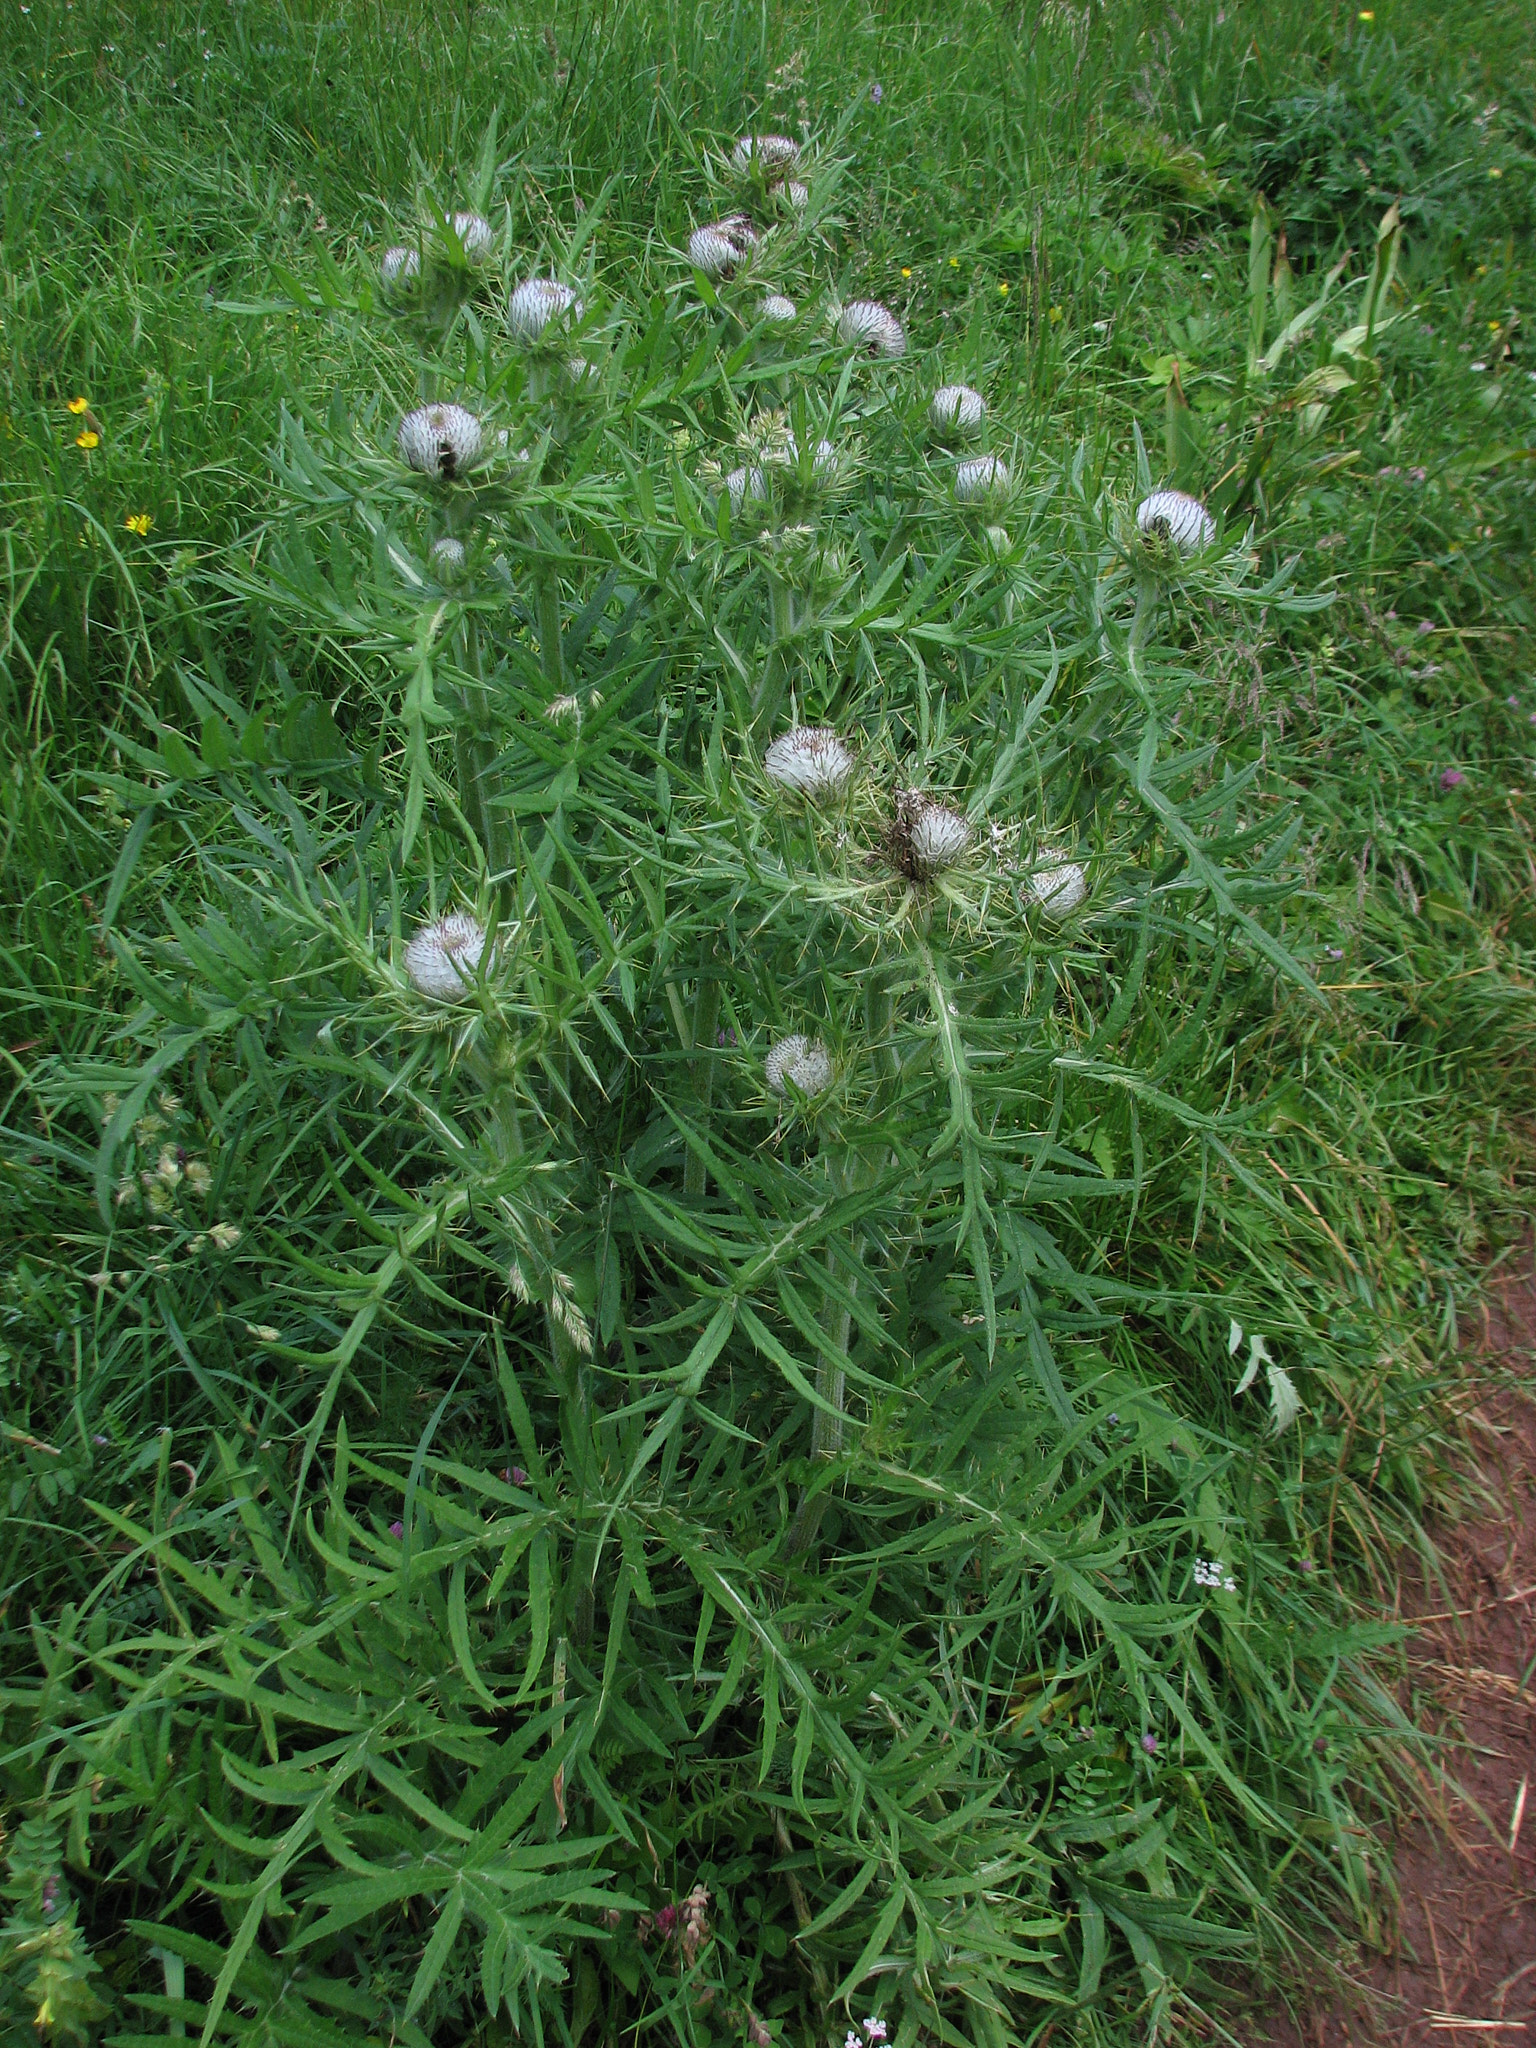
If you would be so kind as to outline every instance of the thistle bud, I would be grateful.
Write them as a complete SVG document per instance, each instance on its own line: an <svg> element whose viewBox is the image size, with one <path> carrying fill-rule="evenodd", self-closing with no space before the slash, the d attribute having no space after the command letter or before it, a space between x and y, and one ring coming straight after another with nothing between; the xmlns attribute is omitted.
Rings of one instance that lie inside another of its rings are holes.
<svg viewBox="0 0 1536 2048"><path fill-rule="evenodd" d="M792 300L780 294L768 294L763 300L759 308L759 318L774 324L790 324L797 318L797 308Z"/></svg>
<svg viewBox="0 0 1536 2048"><path fill-rule="evenodd" d="M782 135L748 135L741 136L735 147L732 157L732 168L743 176L756 168L767 174L785 171L799 162L799 145L792 139Z"/></svg>
<svg viewBox="0 0 1536 2048"><path fill-rule="evenodd" d="M768 494L767 481L761 467L739 467L724 476L722 486L728 496L733 517L739 517L749 501L766 501Z"/></svg>
<svg viewBox="0 0 1536 2048"><path fill-rule="evenodd" d="M417 248L396 245L386 249L380 262L380 280L386 291L403 291L416 282L420 272L420 257Z"/></svg>
<svg viewBox="0 0 1536 2048"><path fill-rule="evenodd" d="M507 324L514 335L529 342L539 339L552 321L579 320L583 310L581 303L571 288L553 279L535 278L518 285L510 295L507 312Z"/></svg>
<svg viewBox="0 0 1536 2048"><path fill-rule="evenodd" d="M844 345L856 348L869 355L900 359L906 351L906 336L899 320L884 306L875 301L853 301L841 310L837 323L838 338Z"/></svg>
<svg viewBox="0 0 1536 2048"><path fill-rule="evenodd" d="M749 219L744 214L735 214L695 230L690 237L688 248L690 262L705 275L713 278L729 276L747 260L758 244L759 238Z"/></svg>
<svg viewBox="0 0 1536 2048"><path fill-rule="evenodd" d="M932 426L939 432L952 431L973 432L983 424L987 409L983 396L971 387L959 384L943 386L935 393L930 405L929 415Z"/></svg>
<svg viewBox="0 0 1536 2048"><path fill-rule="evenodd" d="M954 482L954 495L961 503L976 503L1006 495L1011 485L1011 475L1005 462L1000 457L985 455L961 462L957 467Z"/></svg>
<svg viewBox="0 0 1536 2048"><path fill-rule="evenodd" d="M796 726L773 741L764 755L764 771L771 780L815 802L838 795L853 773L854 757L832 729Z"/></svg>
<svg viewBox="0 0 1536 2048"><path fill-rule="evenodd" d="M433 543L429 553L429 567L442 584L453 584L462 579L467 567L467 554L462 541L450 536L443 536Z"/></svg>
<svg viewBox="0 0 1536 2048"><path fill-rule="evenodd" d="M474 413L456 404L435 404L413 410L402 420L396 441L401 458L414 470L451 481L473 468L481 458L483 443L482 425Z"/></svg>
<svg viewBox="0 0 1536 2048"><path fill-rule="evenodd" d="M1055 849L1041 849L1043 859L1059 864L1036 869L1029 879L1028 892L1049 922L1061 922L1079 908L1088 896L1088 883L1084 869L1077 863L1063 860Z"/></svg>
<svg viewBox="0 0 1536 2048"><path fill-rule="evenodd" d="M413 986L423 995L445 1002L460 1002L471 992L486 943L486 933L478 921L467 913L452 912L418 930L409 942L404 953L404 969Z"/></svg>
<svg viewBox="0 0 1536 2048"><path fill-rule="evenodd" d="M995 559L1003 559L1011 552L1012 546L1011 536L1008 530L999 523L986 526L985 537L989 550Z"/></svg>
<svg viewBox="0 0 1536 2048"><path fill-rule="evenodd" d="M780 204L795 212L802 211L809 202L809 189L803 182L791 178L775 186L772 195Z"/></svg>
<svg viewBox="0 0 1536 2048"><path fill-rule="evenodd" d="M1153 493L1138 506L1136 516L1138 530L1149 539L1170 544L1183 554L1195 552L1209 545L1215 536L1215 523L1208 511L1196 498L1178 490L1161 490Z"/></svg>
<svg viewBox="0 0 1536 2048"><path fill-rule="evenodd" d="M765 1062L764 1077L766 1087L777 1097L784 1098L790 1085L806 1096L817 1096L828 1088L833 1080L833 1064L827 1048L820 1040L807 1038L804 1034L792 1034L780 1040L770 1049Z"/></svg>
<svg viewBox="0 0 1536 2048"><path fill-rule="evenodd" d="M472 262L481 260L491 251L493 235L490 223L479 213L472 211L459 211L447 218L453 233L465 257Z"/></svg>
<svg viewBox="0 0 1536 2048"><path fill-rule="evenodd" d="M963 856L971 839L971 827L962 815L915 789L897 791L895 815L887 840L890 856L897 869L912 879L928 879L954 866Z"/></svg>

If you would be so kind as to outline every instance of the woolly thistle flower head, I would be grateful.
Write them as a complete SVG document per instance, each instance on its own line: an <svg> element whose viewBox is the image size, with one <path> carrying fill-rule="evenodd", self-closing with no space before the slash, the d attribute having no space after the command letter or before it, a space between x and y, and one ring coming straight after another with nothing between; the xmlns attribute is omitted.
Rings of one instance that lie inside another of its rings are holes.
<svg viewBox="0 0 1536 2048"><path fill-rule="evenodd" d="M453 236L466 258L471 261L479 261L489 254L494 236L490 224L479 212L464 210L445 217L445 225L451 226Z"/></svg>
<svg viewBox="0 0 1536 2048"><path fill-rule="evenodd" d="M429 566L440 582L447 584L459 582L465 573L467 565L466 549L461 541L451 536L443 536L434 542L429 553Z"/></svg>
<svg viewBox="0 0 1536 2048"><path fill-rule="evenodd" d="M781 294L769 294L762 300L759 310L759 317L772 324L790 324L797 318L797 308L792 300Z"/></svg>
<svg viewBox="0 0 1536 2048"><path fill-rule="evenodd" d="M965 817L914 788L897 791L894 818L887 836L887 847L893 865L910 879L927 880L954 866L962 858L970 842L971 829Z"/></svg>
<svg viewBox="0 0 1536 2048"><path fill-rule="evenodd" d="M783 426L764 444L762 458L765 463L778 468L799 470L801 457L800 448L792 431ZM821 486L836 482L841 465L838 451L831 441L823 437L816 440L811 453L812 480Z"/></svg>
<svg viewBox="0 0 1536 2048"><path fill-rule="evenodd" d="M481 457L483 445L482 424L475 414L456 404L435 404L413 410L403 418L396 441L402 459L414 470L451 481L473 468Z"/></svg>
<svg viewBox="0 0 1536 2048"><path fill-rule="evenodd" d="M413 986L422 994L443 1002L458 1002L470 995L486 944L486 933L478 921L467 913L452 912L416 931L404 952L404 969Z"/></svg>
<svg viewBox="0 0 1536 2048"><path fill-rule="evenodd" d="M386 249L380 261L380 280L387 291L403 291L416 282L420 273L420 255L416 248L397 245Z"/></svg>
<svg viewBox="0 0 1536 2048"><path fill-rule="evenodd" d="M808 188L803 182L790 178L774 187L772 195L775 200L792 212L802 211L807 205L810 197Z"/></svg>
<svg viewBox="0 0 1536 2048"><path fill-rule="evenodd" d="M535 278L518 285L510 295L507 311L507 322L512 334L530 342L539 339L552 322L580 319L583 308L574 290L554 279Z"/></svg>
<svg viewBox="0 0 1536 2048"><path fill-rule="evenodd" d="M981 394L971 387L961 384L942 386L934 395L929 408L930 423L940 433L948 431L972 432L980 428L986 416L986 403Z"/></svg>
<svg viewBox="0 0 1536 2048"><path fill-rule="evenodd" d="M1035 869L1028 881L1028 892L1049 922L1061 922L1076 911L1086 899L1089 892L1086 874L1081 865L1064 859L1057 849L1041 848L1041 859L1054 864Z"/></svg>
<svg viewBox="0 0 1536 2048"><path fill-rule="evenodd" d="M837 733L828 728L796 726L774 740L764 754L764 771L772 781L813 801L834 797L844 788L854 769L854 758Z"/></svg>
<svg viewBox="0 0 1536 2048"><path fill-rule="evenodd" d="M722 486L728 497L733 517L739 517L750 502L766 502L768 495L767 480L761 467L738 467L722 479Z"/></svg>
<svg viewBox="0 0 1536 2048"><path fill-rule="evenodd" d="M1205 506L1188 494L1175 490L1161 490L1151 494L1137 507L1136 520L1139 531L1150 540L1169 545L1186 554L1205 548L1215 537L1215 523Z"/></svg>
<svg viewBox="0 0 1536 2048"><path fill-rule="evenodd" d="M858 349L872 357L902 358L906 349L906 336L900 322L890 310L876 301L852 301L842 309L837 322L837 336L844 345Z"/></svg>
<svg viewBox="0 0 1536 2048"><path fill-rule="evenodd" d="M732 169L740 175L746 175L756 168L771 177L792 167L799 161L799 145L791 138L778 134L750 135L739 138L732 155Z"/></svg>
<svg viewBox="0 0 1536 2048"><path fill-rule="evenodd" d="M1011 476L1007 464L998 456L984 455L958 463L954 480L954 495L961 503L977 503L1006 496L1011 484Z"/></svg>
<svg viewBox="0 0 1536 2048"><path fill-rule="evenodd" d="M688 247L689 260L695 268L712 278L729 276L746 261L758 245L759 237L750 220L743 214L734 214L695 230L690 237Z"/></svg>
<svg viewBox="0 0 1536 2048"><path fill-rule="evenodd" d="M770 1050L765 1061L764 1074L765 1085L776 1097L785 1098L790 1084L806 1096L818 1096L831 1085L834 1070L831 1057L824 1043L801 1034L791 1034L779 1040Z"/></svg>

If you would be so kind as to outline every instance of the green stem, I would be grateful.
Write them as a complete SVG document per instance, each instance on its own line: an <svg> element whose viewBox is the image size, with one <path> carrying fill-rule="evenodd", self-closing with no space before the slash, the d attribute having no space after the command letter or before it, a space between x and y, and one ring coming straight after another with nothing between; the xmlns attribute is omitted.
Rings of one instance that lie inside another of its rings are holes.
<svg viewBox="0 0 1536 2048"><path fill-rule="evenodd" d="M693 1056L691 1070L701 1126L707 1129L715 1071L714 1051L718 1031L721 997L720 982L710 969L707 945L701 963L695 1001L692 1034ZM684 1193L701 1198L707 1189L706 1164L696 1151L690 1149L685 1165Z"/></svg>
<svg viewBox="0 0 1536 2048"><path fill-rule="evenodd" d="M813 1419L811 1450L812 1459L829 1461L841 1456L845 1433L846 1368L823 1358L817 1370L816 1392L826 1407L818 1406ZM824 1516L828 1499L827 1490L804 1489L785 1543L785 1556L793 1557L801 1554L812 1545ZM826 1326L839 1360L846 1360L852 1322L851 1311L845 1308L834 1309Z"/></svg>
<svg viewBox="0 0 1536 2048"><path fill-rule="evenodd" d="M565 689L565 675L563 663L559 577L554 565L547 562L540 567L537 585L538 632L541 668L553 695L563 694Z"/></svg>
<svg viewBox="0 0 1536 2048"><path fill-rule="evenodd" d="M789 645L795 633L794 601L790 585L780 576L770 571L768 577L769 599L769 647L753 706L755 729L762 733L771 727L784 694L789 664Z"/></svg>

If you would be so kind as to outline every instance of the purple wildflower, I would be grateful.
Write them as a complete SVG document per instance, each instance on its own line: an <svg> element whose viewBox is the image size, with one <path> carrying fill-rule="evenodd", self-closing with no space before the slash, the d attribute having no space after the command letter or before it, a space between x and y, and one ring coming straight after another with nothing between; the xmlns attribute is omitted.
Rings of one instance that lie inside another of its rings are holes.
<svg viewBox="0 0 1536 2048"><path fill-rule="evenodd" d="M878 105L883 99L883 88L878 80L871 84L870 93L871 100Z"/></svg>
<svg viewBox="0 0 1536 2048"><path fill-rule="evenodd" d="M402 1520L396 1520L391 1522L388 1533L397 1540L403 1539L404 1527Z"/></svg>
<svg viewBox="0 0 1536 2048"><path fill-rule="evenodd" d="M503 1478L506 1483L516 1486L523 1486L527 1484L528 1474L523 1468L517 1465L511 1465L503 1470Z"/></svg>
<svg viewBox="0 0 1536 2048"><path fill-rule="evenodd" d="M876 2016L871 2016L864 2021L864 2030L869 2042L876 2043L886 2041L888 2032L886 2021Z"/></svg>
<svg viewBox="0 0 1536 2048"><path fill-rule="evenodd" d="M1443 791L1449 791L1462 785L1466 779L1465 775L1460 771L1454 768L1446 768L1440 776L1440 786Z"/></svg>
<svg viewBox="0 0 1536 2048"><path fill-rule="evenodd" d="M1336 946L1329 946L1325 949L1328 958L1336 961L1344 959L1344 948Z"/></svg>
<svg viewBox="0 0 1536 2048"><path fill-rule="evenodd" d="M1310 1574L1315 1568L1313 1562L1310 1558L1302 1557L1298 1563L1298 1570L1304 1574Z"/></svg>
<svg viewBox="0 0 1536 2048"><path fill-rule="evenodd" d="M1149 1756L1157 1755L1159 1746L1158 1739L1155 1733L1148 1731L1141 1736L1140 1740L1142 1749Z"/></svg>

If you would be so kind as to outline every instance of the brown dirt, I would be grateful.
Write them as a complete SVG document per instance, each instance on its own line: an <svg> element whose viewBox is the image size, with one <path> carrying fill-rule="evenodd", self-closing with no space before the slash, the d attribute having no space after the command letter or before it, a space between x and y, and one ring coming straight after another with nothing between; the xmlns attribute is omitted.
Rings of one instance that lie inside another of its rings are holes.
<svg viewBox="0 0 1536 2048"><path fill-rule="evenodd" d="M1271 2019L1252 2036L1255 2048L1401 2048L1536 2047L1536 1673L1530 1669L1536 1657L1536 1401L1503 1383L1509 1369L1526 1378L1536 1360L1536 1274L1493 1291L1484 1352L1506 1368L1473 1412L1484 1448L1478 1457L1494 1503L1487 1515L1437 1530L1444 1582L1407 1571L1398 1593L1398 1616L1414 1623L1409 1680L1422 1725L1447 1738L1433 1818L1406 1824L1391 1847L1400 1901L1388 1952L1363 1959L1342 1988L1298 2004L1298 2018Z"/></svg>

